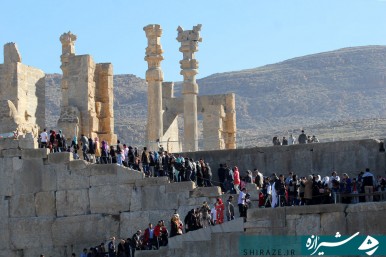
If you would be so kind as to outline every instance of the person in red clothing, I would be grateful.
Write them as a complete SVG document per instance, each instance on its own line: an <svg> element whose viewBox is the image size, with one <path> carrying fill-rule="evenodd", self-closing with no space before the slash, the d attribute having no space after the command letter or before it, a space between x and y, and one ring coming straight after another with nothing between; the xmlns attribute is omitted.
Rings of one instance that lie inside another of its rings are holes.
<svg viewBox="0 0 386 257"><path fill-rule="evenodd" d="M149 227L145 230L144 235L144 243L147 249L152 250L154 245L155 247L156 245L156 238L154 232L153 224L151 223L149 223Z"/></svg>
<svg viewBox="0 0 386 257"><path fill-rule="evenodd" d="M224 205L222 201L222 199L218 198L216 204L215 208L216 210L216 216L217 224L222 224L224 221Z"/></svg>
<svg viewBox="0 0 386 257"><path fill-rule="evenodd" d="M156 246L155 244L156 249L158 249L160 245L161 238L162 222L160 221L159 220L156 226L155 225L154 232L155 240Z"/></svg>
<svg viewBox="0 0 386 257"><path fill-rule="evenodd" d="M241 184L240 178L240 174L237 166L236 165L233 169L233 177L234 181L233 179L234 187L235 189L237 194L240 193L240 182Z"/></svg>

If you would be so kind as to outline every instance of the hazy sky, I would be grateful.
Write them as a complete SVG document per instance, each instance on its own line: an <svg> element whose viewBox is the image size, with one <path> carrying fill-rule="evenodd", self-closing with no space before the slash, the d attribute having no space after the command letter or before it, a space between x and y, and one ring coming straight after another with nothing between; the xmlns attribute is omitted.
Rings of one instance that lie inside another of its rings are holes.
<svg viewBox="0 0 386 257"><path fill-rule="evenodd" d="M181 81L179 61L182 57L179 48L176 29L179 25L186 29L192 29L193 25L202 24L201 33L203 40L196 55L200 65L197 79L216 73L253 68L299 56L353 46L370 45L386 45L386 0L204 0L189 1L185 0L168 1L154 0L95 0L91 1L81 0L37 0L33 1L3 0L0 5L0 45L16 41L24 63L41 69L48 73L61 73L60 66L61 45L59 38L62 33L70 31L77 35L76 54L91 54L96 62L112 62L114 67L114 74L124 74L129 73L144 78L147 66L144 59L147 43L143 27L149 24L160 24L163 29L161 41L165 53L162 65L166 81ZM0 64L3 60L3 50L0 54Z"/></svg>

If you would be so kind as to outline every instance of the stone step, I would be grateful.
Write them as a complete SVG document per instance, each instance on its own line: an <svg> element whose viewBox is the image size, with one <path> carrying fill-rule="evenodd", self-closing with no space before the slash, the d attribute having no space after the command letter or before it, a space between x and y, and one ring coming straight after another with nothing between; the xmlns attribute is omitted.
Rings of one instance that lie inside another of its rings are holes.
<svg viewBox="0 0 386 257"><path fill-rule="evenodd" d="M244 231L244 223L243 218L238 218L231 221L224 222L223 224L212 226L206 228L200 229L186 233L182 235L169 238L169 242L168 247L170 249L183 248L183 242L206 241L211 241L212 234L219 233L242 232Z"/></svg>

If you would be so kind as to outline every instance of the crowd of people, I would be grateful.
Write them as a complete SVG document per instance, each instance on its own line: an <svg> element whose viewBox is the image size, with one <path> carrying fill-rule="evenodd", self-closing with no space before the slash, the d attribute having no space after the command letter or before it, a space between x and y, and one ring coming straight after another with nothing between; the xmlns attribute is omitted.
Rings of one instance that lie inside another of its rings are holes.
<svg viewBox="0 0 386 257"><path fill-rule="evenodd" d="M179 214L175 213L172 216L170 222L170 231L166 228L164 220L159 220L155 228L152 223L149 223L147 228L143 230L137 230L131 238L116 240L115 236L108 240L88 249L84 248L82 254L81 252L80 257L134 257L136 251L143 250L157 250L161 247L167 246L170 238L184 234L199 229L224 223L226 221L230 221L235 219L235 214L233 200L233 195L230 195L224 204L221 198L217 198L212 207L205 201L201 206L190 210L186 215L183 221L180 218ZM246 197L246 189L240 190L239 201L244 201L247 205L251 203ZM71 256L76 257L75 252ZM244 214L240 213L242 218Z"/></svg>
<svg viewBox="0 0 386 257"><path fill-rule="evenodd" d="M299 177L291 171L286 178L282 173L278 177L275 173L269 177L265 177L262 189L259 196L259 207L266 207L290 206L301 205L327 204L340 202L345 203L353 203L382 200L380 194L374 194L374 191L382 192L386 190L386 180L380 176L376 178L368 168L364 171L359 173L357 177L350 178L349 174L343 173L340 177L336 171L332 172L331 176L326 176L322 178L318 175L313 174L306 177Z"/></svg>
<svg viewBox="0 0 386 257"><path fill-rule="evenodd" d="M297 143L302 144L319 143L319 139L314 135L312 136L308 135L308 137L305 133L303 129L297 139L291 134L287 139L284 135L281 140L279 137L280 136L274 136L272 140L273 145L292 145Z"/></svg>
<svg viewBox="0 0 386 257"><path fill-rule="evenodd" d="M230 194L225 203L219 197L211 207L206 201L200 206L190 210L182 221L176 212L170 220L170 231L166 228L164 220L160 220L154 228L151 222L144 231L139 230L130 238L122 239L117 242L113 237L106 247L103 241L100 245L84 250L80 257L117 257L134 257L135 251L157 249L168 244L168 238L184 234L198 229L216 225L235 219L234 195L237 195L237 204L240 216L246 221L247 211L251 206L251 198L246 189L248 183L254 183L260 190L258 200L258 207L272 207L323 204L335 203L340 201L344 203L355 203L367 201L377 201L382 196L372 193L376 191L386 191L386 180L380 176L376 177L367 169L353 177L344 172L340 177L335 170L330 176L322 177L316 174L300 177L290 171L288 176L273 174L266 176L256 169L240 172L237 166L230 167L225 163L220 164L217 170L218 181L212 181L212 170L209 164L202 159L195 161L191 158L176 154L169 153L160 146L158 151L149 151L144 146L141 152L138 148L121 144L119 140L116 145L110 146L104 140L99 144L99 138L91 139L82 134L79 143L75 135L69 147L61 130L48 133L45 128L39 139L40 147L48 147L52 153L65 151L72 152L75 159L79 157L77 152L81 149L84 160L98 164L111 163L126 166L144 173L147 177L168 176L171 182L194 181L198 187L218 185L223 193ZM303 130L298 139L299 143L310 143L319 141L309 141ZM295 144L295 138L291 135L290 142ZM282 143L287 144L283 139Z"/></svg>

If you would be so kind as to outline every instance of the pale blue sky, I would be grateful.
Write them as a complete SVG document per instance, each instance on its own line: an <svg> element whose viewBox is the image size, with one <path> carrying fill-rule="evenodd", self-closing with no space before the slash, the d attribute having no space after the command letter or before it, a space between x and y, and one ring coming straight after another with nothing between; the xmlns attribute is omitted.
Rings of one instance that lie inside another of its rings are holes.
<svg viewBox="0 0 386 257"><path fill-rule="evenodd" d="M165 53L162 65L166 81L181 81L179 62L183 55L178 51L179 44L176 40L176 29L179 25L186 29L191 29L194 25L201 23L203 41L196 56L200 65L197 79L216 73L253 68L299 56L353 46L370 45L386 45L386 0L205 0L184 0L172 1L150 0L95 0L91 1L73 0L49 0L21 1L3 1L0 5L0 45L10 42L16 42L22 55L23 63L42 69L47 73L61 73L60 66L61 45L59 39L61 34L70 30L77 35L76 54L91 54L96 62L111 62L114 66L114 74L124 74L129 73L144 78L147 67L144 57L147 44L143 27L149 24L160 24L164 31L161 41ZM0 56L0 63L4 62L2 50Z"/></svg>

